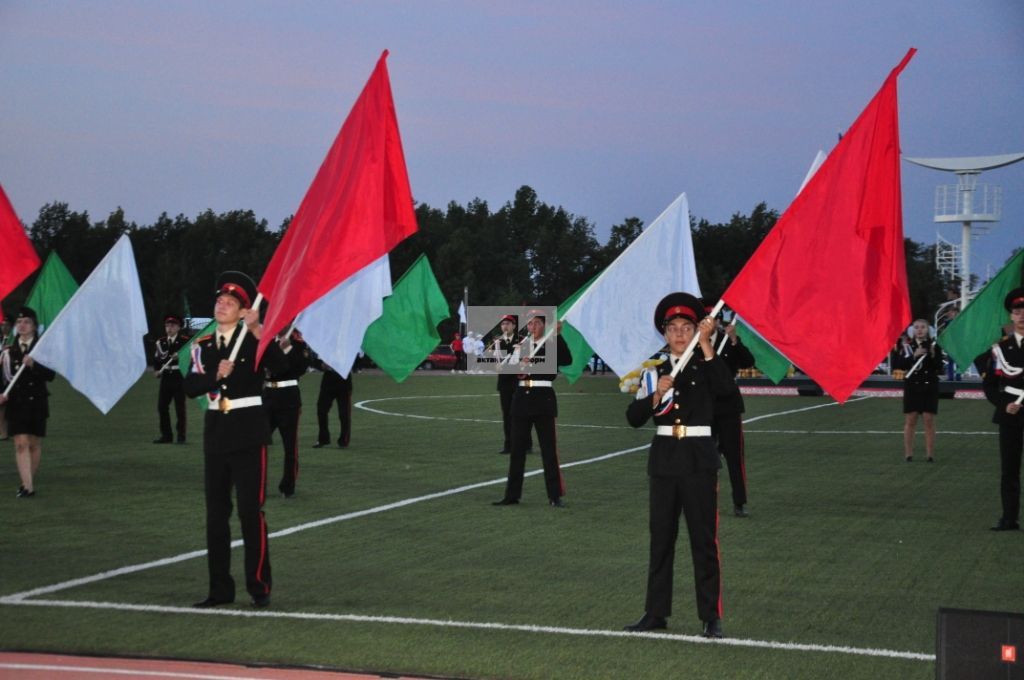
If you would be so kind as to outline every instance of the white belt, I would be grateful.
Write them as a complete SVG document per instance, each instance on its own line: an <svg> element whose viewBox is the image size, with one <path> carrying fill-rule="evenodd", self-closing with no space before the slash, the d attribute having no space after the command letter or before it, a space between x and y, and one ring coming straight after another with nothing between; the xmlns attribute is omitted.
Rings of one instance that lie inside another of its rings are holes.
<svg viewBox="0 0 1024 680"><path fill-rule="evenodd" d="M287 380L272 382L264 382L264 388L281 388L293 386L298 386L298 379L291 379Z"/></svg>
<svg viewBox="0 0 1024 680"><path fill-rule="evenodd" d="M548 380L520 380L518 383L519 387L524 387L528 388L533 387L552 387L552 381Z"/></svg>
<svg viewBox="0 0 1024 680"><path fill-rule="evenodd" d="M1024 395L1024 389L1016 388L1009 386L1004 386L1004 391L1011 394L1019 397Z"/></svg>
<svg viewBox="0 0 1024 680"><path fill-rule="evenodd" d="M211 400L208 405L208 410L217 410L226 413L236 409L262 405L262 398L259 396L246 397L235 399L230 399L223 397L216 400Z"/></svg>
<svg viewBox="0 0 1024 680"><path fill-rule="evenodd" d="M669 436L678 439L693 437L710 437L712 433L710 426L665 425L658 425L655 433L659 436Z"/></svg>

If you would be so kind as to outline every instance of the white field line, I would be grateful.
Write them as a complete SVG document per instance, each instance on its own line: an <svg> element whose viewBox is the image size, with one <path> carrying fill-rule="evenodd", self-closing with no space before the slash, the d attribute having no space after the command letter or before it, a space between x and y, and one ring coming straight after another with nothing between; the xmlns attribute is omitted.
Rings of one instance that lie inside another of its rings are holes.
<svg viewBox="0 0 1024 680"><path fill-rule="evenodd" d="M600 630L513 624L449 621L400 617L265 611L230 609L207 609L66 600L29 600L34 597L203 556L207 551L198 550L158 560L127 566L93 575L0 597L0 604L9 605L100 609L126 611L228 616L341 621L434 626L605 637L640 637L742 647L848 654L928 661L935 661L934 655L890 650L729 638L712 641L703 637L662 633L630 633L614 630ZM505 482L506 478L498 478L324 519L298 525L272 533L269 537L280 537L313 528L348 520ZM648 448L646 444L579 461L563 464L563 468L595 463ZM757 420L838 405L834 402L810 407L759 416L750 420ZM368 409L386 415L411 417L404 414L396 414ZM450 418L417 416L424 419L454 420ZM543 470L527 471L526 476L539 475ZM421 399L430 397L399 397L394 399ZM243 545L241 540L232 541L232 547ZM460 395L472 397L481 395Z"/></svg>
<svg viewBox="0 0 1024 680"><path fill-rule="evenodd" d="M102 676L126 676L132 678L150 677L159 678L174 678L182 680L267 680L268 676L257 676L219 675L134 669L42 664L14 663L0 663L0 670L22 671L26 672L69 673L75 673L79 674L90 673Z"/></svg>
<svg viewBox="0 0 1024 680"><path fill-rule="evenodd" d="M392 624L553 634L577 636L617 638L645 638L727 646L793 651L833 653L923 661L935 661L935 656L931 654L872 648L798 643L736 638L709 639L698 636L668 633L631 633L621 630L611 630L516 624L413 618L407 617L272 611L249 609L211 609L66 600L28 600L15 603L24 606L98 609L152 613L162 613L252 618Z"/></svg>

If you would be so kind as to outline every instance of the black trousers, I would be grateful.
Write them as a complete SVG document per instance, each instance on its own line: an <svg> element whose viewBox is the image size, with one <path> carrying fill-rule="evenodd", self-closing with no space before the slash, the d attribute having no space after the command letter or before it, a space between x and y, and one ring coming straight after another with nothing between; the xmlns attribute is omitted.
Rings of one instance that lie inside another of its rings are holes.
<svg viewBox="0 0 1024 680"><path fill-rule="evenodd" d="M535 428L541 452L547 497L552 501L566 494L557 454L556 427L556 419L551 416L514 416L512 420L512 443L505 497L516 500L521 499L525 468L526 453L531 435L531 428Z"/></svg>
<svg viewBox="0 0 1024 680"><path fill-rule="evenodd" d="M713 431L717 441L717 448L726 461L731 485L733 506L744 506L747 502L747 490L745 464L745 449L741 414L737 413L715 414L713 421Z"/></svg>
<svg viewBox="0 0 1024 680"><path fill-rule="evenodd" d="M512 421L511 417L512 401L516 388L516 384L514 383L508 387L499 387L499 393L503 422L504 441L502 451L512 451ZM527 430L527 439L526 450L532 448L532 437L529 430Z"/></svg>
<svg viewBox="0 0 1024 680"><path fill-rule="evenodd" d="M1001 477L1000 486L1002 505L1003 519L1010 522L1017 522L1019 518L1021 482L1021 472L1022 452L1024 452L1024 426L1012 424L999 424L999 438L1001 469Z"/></svg>
<svg viewBox="0 0 1024 680"><path fill-rule="evenodd" d="M158 402L158 409L161 437L165 439L172 439L172 434L169 404L174 401L176 419L176 431L179 439L184 439L186 435L186 418L185 397L183 385L184 381L179 372L162 375L160 379Z"/></svg>
<svg viewBox="0 0 1024 680"><path fill-rule="evenodd" d="M322 379L317 401L318 437L318 444L329 444L331 439L328 421L328 416L333 404L337 402L340 430L339 444L346 447L349 443L351 432L351 411L352 407L351 398L351 387L336 374L332 378L329 373L325 373Z"/></svg>
<svg viewBox="0 0 1024 680"><path fill-rule="evenodd" d="M284 457L282 477L278 487L282 493L291 494L295 492L295 486L299 473L298 439L299 421L301 413L301 408L267 408L271 435L275 429L279 431L284 449Z"/></svg>
<svg viewBox="0 0 1024 680"><path fill-rule="evenodd" d="M692 558L698 616L703 622L722 618L721 597L721 580L717 533L717 470L698 470L676 477L650 477L650 551L646 603L647 614L668 618L672 613L672 602L675 548L681 514L685 517Z"/></svg>
<svg viewBox="0 0 1024 680"><path fill-rule="evenodd" d="M268 531L262 507L265 499L266 461L266 446L204 455L204 479L206 506L206 538L208 554L209 596L229 602L235 598L235 584L230 572L231 550L231 531L229 522L232 511L232 489L236 496L244 546L246 590L253 596L269 594L271 589L271 571L268 547Z"/></svg>

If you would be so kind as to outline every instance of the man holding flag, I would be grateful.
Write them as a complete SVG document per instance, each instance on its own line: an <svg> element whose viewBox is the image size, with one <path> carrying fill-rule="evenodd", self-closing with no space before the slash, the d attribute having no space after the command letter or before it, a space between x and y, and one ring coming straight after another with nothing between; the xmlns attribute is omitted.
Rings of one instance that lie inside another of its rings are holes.
<svg viewBox="0 0 1024 680"><path fill-rule="evenodd" d="M1024 449L1024 356L1024 286L1011 291L1005 298L1004 307L1009 313L1012 327L1005 337L992 346L990 363L984 377L984 386L986 397L996 407L992 422L999 426L999 440L1001 467L1001 482L1002 516L991 529L995 531L1019 530L1021 460Z"/></svg>
<svg viewBox="0 0 1024 680"><path fill-rule="evenodd" d="M189 342L190 337L181 333L182 323L181 317L173 313L165 316L164 325L166 335L156 341L154 351L154 375L160 382L157 408L159 417L160 435L153 443L158 444L173 442L170 415L170 405L173 400L175 408L177 443L184 444L186 440L186 422L185 395L183 387L183 378L178 362L178 352Z"/></svg>
<svg viewBox="0 0 1024 680"><path fill-rule="evenodd" d="M258 366L256 352L261 333L258 307L254 308L256 285L242 272L229 271L222 274L218 282L214 315L218 325L215 332L201 338L193 345L191 370L185 379L185 393L192 398L206 395L209 401L204 424L204 482L206 506L206 535L209 578L209 596L193 605L201 609L235 602L235 584L230 572L232 487L235 491L244 542L246 587L256 608L270 605L271 573L268 549L268 531L262 507L265 500L266 444L269 434L268 418L261 397L263 383L261 370L286 371L287 361L278 343L272 341Z"/></svg>

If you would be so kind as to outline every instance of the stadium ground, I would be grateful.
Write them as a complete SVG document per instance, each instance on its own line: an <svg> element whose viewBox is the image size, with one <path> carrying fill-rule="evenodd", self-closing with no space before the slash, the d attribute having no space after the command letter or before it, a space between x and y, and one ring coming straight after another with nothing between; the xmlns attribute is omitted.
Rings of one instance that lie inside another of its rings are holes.
<svg viewBox="0 0 1024 680"><path fill-rule="evenodd" d="M727 479L722 478L721 525L726 641L699 639L686 546L678 550L674 614L664 635L625 635L621 628L642 614L647 550L645 452L651 432L631 430L624 422L625 399L612 379L588 377L560 389L559 445L568 491L564 512L547 507L540 478L528 478L522 506L491 508L501 493L507 458L498 455L500 417L493 379L418 373L400 386L382 375L357 374L352 447L314 450L316 375L303 380L302 467L296 499L270 498L267 507L275 585L271 610L257 612L242 604L202 613L187 606L205 595L199 413L191 410L190 444L154 447L156 381L145 377L106 418L58 380L35 499L14 499L17 478L12 459L0 469L0 484L12 492L0 498L0 645L4 650L222 661L459 678L821 678L933 678L936 608L1017 609L1024 586L1024 534L986 531L998 514L998 458L990 408L985 401L942 401L936 464L902 462L899 400L857 396L842 406L814 397L748 397L747 434L751 519L731 517ZM275 487L282 455L279 446L271 448L271 490Z"/></svg>

